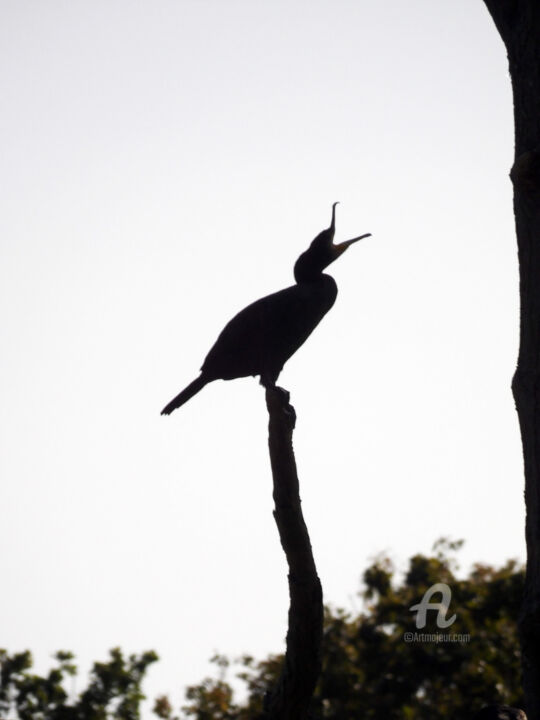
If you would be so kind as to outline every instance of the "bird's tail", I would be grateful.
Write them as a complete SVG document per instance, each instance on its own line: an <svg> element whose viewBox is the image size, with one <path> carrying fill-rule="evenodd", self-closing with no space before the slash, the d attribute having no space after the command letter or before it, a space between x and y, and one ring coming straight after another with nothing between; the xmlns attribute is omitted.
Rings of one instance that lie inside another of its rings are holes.
<svg viewBox="0 0 540 720"><path fill-rule="evenodd" d="M204 375L200 375L176 396L172 401L167 404L161 412L161 415L169 415L176 409L185 403L205 386L209 381Z"/></svg>

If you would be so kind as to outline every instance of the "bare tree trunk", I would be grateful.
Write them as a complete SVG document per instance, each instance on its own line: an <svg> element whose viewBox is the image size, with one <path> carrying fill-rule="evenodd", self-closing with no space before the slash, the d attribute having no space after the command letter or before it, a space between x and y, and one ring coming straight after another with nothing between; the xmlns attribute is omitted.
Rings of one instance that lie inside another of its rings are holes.
<svg viewBox="0 0 540 720"><path fill-rule="evenodd" d="M317 573L308 532L302 513L298 479L292 443L292 435L296 418L294 408L289 406L289 394L278 388L270 388L265 391L269 418L269 446L273 480L274 516L289 569L289 586L290 602L285 660L280 679L277 686L265 700L265 717L271 720L306 720L309 716L309 706L320 671L323 618L322 589Z"/></svg>
<svg viewBox="0 0 540 720"><path fill-rule="evenodd" d="M527 563L525 593L519 623L519 630L522 653L524 688L528 720L540 720L540 4L539 0L484 0L507 49L514 101L515 141L515 156L511 177L514 187L514 202L520 271L520 345L518 363L512 386L521 429L525 469L526 529Z"/></svg>

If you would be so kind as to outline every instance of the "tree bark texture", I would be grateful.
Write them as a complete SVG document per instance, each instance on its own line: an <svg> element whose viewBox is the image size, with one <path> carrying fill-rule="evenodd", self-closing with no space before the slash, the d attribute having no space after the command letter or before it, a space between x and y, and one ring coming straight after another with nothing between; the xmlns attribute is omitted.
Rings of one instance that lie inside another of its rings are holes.
<svg viewBox="0 0 540 720"><path fill-rule="evenodd" d="M298 479L292 443L292 435L296 418L294 409L289 403L289 394L279 388L267 388L266 399L269 416L269 448L273 479L274 516L289 569L288 577L290 601L285 659L278 685L265 699L265 718L272 720L306 720L309 716L309 706L321 668L321 651L323 624L322 591L313 556L309 535L302 513Z"/></svg>
<svg viewBox="0 0 540 720"><path fill-rule="evenodd" d="M524 690L528 720L540 720L540 0L484 0L506 47L513 90L515 133L515 154L514 163L510 174L514 189L514 209L516 225L520 276L520 344L517 369L514 376L512 387L519 419L522 438L525 472L526 533L527 561L525 594L519 621L519 630L522 653Z"/></svg>

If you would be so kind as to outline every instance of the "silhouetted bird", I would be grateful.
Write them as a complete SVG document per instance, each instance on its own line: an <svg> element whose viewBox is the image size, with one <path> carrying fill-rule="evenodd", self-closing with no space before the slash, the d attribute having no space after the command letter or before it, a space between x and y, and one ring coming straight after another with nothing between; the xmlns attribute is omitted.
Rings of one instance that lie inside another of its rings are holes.
<svg viewBox="0 0 540 720"><path fill-rule="evenodd" d="M334 245L333 240L335 232L335 208L338 203L333 203L331 225L314 239L308 249L298 259L294 267L295 285L260 299L243 309L226 325L208 354L202 366L200 375L171 401L161 412L167 415L186 402L208 383L217 379L228 380L248 376L260 375L260 382L265 387L274 386L285 363L305 341L334 303L337 295L337 286L333 278L321 272L353 243L371 235L368 233L347 241Z"/></svg>

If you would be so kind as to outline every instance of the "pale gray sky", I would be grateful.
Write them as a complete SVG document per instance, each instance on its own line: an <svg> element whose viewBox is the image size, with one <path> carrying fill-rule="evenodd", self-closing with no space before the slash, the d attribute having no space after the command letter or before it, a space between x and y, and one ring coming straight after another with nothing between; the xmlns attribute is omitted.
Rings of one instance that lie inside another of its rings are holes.
<svg viewBox="0 0 540 720"><path fill-rule="evenodd" d="M518 428L509 387L516 359L518 318L517 264L508 173L513 149L511 96L504 49L481 0L335 1L162 0L77 2L5 0L0 5L1 250L1 447L0 536L3 547L0 644L13 651L31 648L43 670L56 649L72 649L85 669L115 644L131 652L154 648L163 658L149 673L147 693L169 692L178 704L183 686L202 680L212 651L261 656L283 650L287 605L286 569L273 520L263 391L253 379L214 383L169 418L159 417L161 407L194 377L223 324L246 303L291 283L294 260L329 221L331 203L338 199L337 238L373 232L330 268L341 290L334 309L283 371L279 383L289 389L298 415L295 443L304 507L327 602L347 605L359 586L359 576L374 554L387 549L400 561L428 549L441 534L467 540L462 563L524 558L522 470Z"/></svg>

